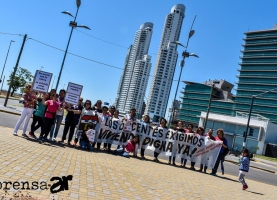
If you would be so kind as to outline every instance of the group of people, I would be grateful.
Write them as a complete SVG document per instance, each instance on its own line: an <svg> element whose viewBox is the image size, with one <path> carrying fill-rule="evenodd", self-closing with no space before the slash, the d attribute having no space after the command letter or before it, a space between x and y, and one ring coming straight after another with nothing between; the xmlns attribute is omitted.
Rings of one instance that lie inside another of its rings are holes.
<svg viewBox="0 0 277 200"><path fill-rule="evenodd" d="M66 90L60 90L58 95L53 88L49 93L36 95L31 89L32 85L26 83L24 97L24 107L21 115L15 127L13 135L17 135L18 130L23 121L24 121L22 136L37 139L41 143L49 141L57 141L56 137L57 137L64 114L65 109L67 112L62 139L58 142L64 143L67 137L68 131L69 131L67 142L68 145L76 145L79 142L82 149L92 150L95 145L97 149L100 149L102 143L91 142L86 132L91 129L98 130L100 125L105 122L107 118L116 119L123 121L136 121L136 109L132 108L130 112L120 119L118 110L113 106L107 107L102 105L102 101L98 100L93 106L90 100L86 100L84 104L81 97L77 105L72 105L65 103ZM202 127L198 127L195 132L191 123L184 129L183 124L180 120L175 130L183 134L190 133L198 134L200 136L206 136L208 139L216 141L222 141L222 146L214 166L210 174L216 176L219 165L221 163L222 174L224 174L224 168L223 164L225 157L225 150L228 149L228 144L222 129L217 129L215 138L213 135L213 131L211 128L206 135L205 131ZM131 152L137 158L138 143L139 139L136 135L135 137L129 140L121 146L118 146L114 153L117 154L128 157ZM96 125L89 124L87 131L83 131L79 136L76 131L76 133L73 144L71 142L73 138L76 126L80 123L80 117L86 115L97 116L97 121ZM239 180L243 185L243 189L247 189L247 185L245 182L244 177L249 169L249 153L247 149L244 149L242 153ZM208 161L208 159L201 162L199 171L206 173ZM167 129L167 120L162 118L157 128ZM176 165L174 153L169 157L168 164ZM31 130L28 135L26 133L28 124L32 115L33 115L33 120L31 126ZM111 144L107 143L103 143L103 149L111 152ZM149 115L144 115L143 122L150 125L150 119ZM145 159L145 148L140 148L141 159ZM160 154L154 151L154 161L159 163L158 156ZM181 158L181 166L185 168L187 160L182 158ZM191 160L190 170L195 170L195 161ZM36 137L35 132L38 128L41 128L41 132L38 138ZM51 137L48 138L49 132Z"/></svg>

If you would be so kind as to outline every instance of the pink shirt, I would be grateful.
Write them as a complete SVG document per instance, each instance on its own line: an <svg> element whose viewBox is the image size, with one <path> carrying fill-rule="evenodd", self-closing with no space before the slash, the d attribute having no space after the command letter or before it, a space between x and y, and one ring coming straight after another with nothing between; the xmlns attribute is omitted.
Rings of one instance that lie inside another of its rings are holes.
<svg viewBox="0 0 277 200"><path fill-rule="evenodd" d="M131 152L133 152L135 148L130 139L127 143L127 145L125 147L126 151L130 153Z"/></svg>
<svg viewBox="0 0 277 200"><path fill-rule="evenodd" d="M45 102L48 102L47 109L46 114L45 112L45 117L48 118L53 118L54 114L56 114L56 112L58 109L60 105L58 102L54 102L51 100L49 100Z"/></svg>

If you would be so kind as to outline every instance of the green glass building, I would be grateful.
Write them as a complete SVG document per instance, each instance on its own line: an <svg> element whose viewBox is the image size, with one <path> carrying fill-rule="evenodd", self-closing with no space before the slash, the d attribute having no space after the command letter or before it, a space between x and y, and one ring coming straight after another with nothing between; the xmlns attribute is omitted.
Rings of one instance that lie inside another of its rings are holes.
<svg viewBox="0 0 277 200"><path fill-rule="evenodd" d="M231 92L233 85L223 80L220 81L220 85L216 84L212 94L212 100L210 112L211 113L226 115L231 116L235 116L237 111L248 113L249 111L252 95L256 95L272 89L277 88L277 25L273 29L256 31L250 31L245 33L245 35L242 53L240 65L239 72L237 84L237 89L236 96L232 96ZM208 81L203 84L191 82L185 82L186 85L182 93L182 101L179 119L188 123L192 123L198 126L201 111L206 113L210 96L212 81ZM252 113L255 114L260 115L270 120L270 122L277 124L277 90L255 98Z"/></svg>
<svg viewBox="0 0 277 200"><path fill-rule="evenodd" d="M253 31L245 33L246 37L244 38L245 44L243 44L244 49L241 51L243 54L241 58L240 66L237 85L238 83L235 105L235 111L249 112L249 108L251 100L252 95L256 95L262 93L271 89L277 88L277 27L267 30L257 31ZM275 92L271 92L258 97L254 101L253 110L251 111L255 114L259 114L269 119L273 123L277 123L277 89Z"/></svg>

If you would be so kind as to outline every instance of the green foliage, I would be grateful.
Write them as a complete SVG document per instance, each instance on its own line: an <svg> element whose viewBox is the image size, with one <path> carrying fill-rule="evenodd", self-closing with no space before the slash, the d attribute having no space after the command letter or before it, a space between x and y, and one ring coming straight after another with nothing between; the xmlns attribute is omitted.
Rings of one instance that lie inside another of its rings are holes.
<svg viewBox="0 0 277 200"><path fill-rule="evenodd" d="M16 73L11 87L12 89L11 96L13 96L14 92L18 90L20 87L20 92L23 93L24 91L24 87L26 83L31 82L32 82L33 76L31 73L31 72L24 68L19 67ZM13 72L12 72L9 77L9 80L7 80L8 85L12 84L11 83L12 76Z"/></svg>

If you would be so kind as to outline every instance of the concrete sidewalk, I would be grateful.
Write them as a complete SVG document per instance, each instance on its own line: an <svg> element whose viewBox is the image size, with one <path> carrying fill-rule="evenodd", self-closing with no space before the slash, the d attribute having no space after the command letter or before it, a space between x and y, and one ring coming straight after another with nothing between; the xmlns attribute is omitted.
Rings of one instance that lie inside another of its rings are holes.
<svg viewBox="0 0 277 200"><path fill-rule="evenodd" d="M0 168L0 182L8 181L14 183L28 181L29 183L46 181L48 189L44 190L39 189L35 190L24 190L20 193L26 196L28 191L32 197L38 197L42 199L131 199L240 199L276 199L277 192L276 187L258 182L245 179L250 187L247 191L241 191L242 187L235 176L227 175L224 177L216 177L205 174L150 161L144 161L133 158L129 159L100 152L88 152L62 145L39 144L36 140L26 139L19 136L12 136L12 128L0 127L0 145L1 153L0 157L1 161ZM55 176L59 177L73 175L73 181L68 181L69 189L55 194L50 194L50 188L53 183L49 180ZM12 197L14 189L6 194L6 197ZM3 187L0 191L4 195Z"/></svg>

